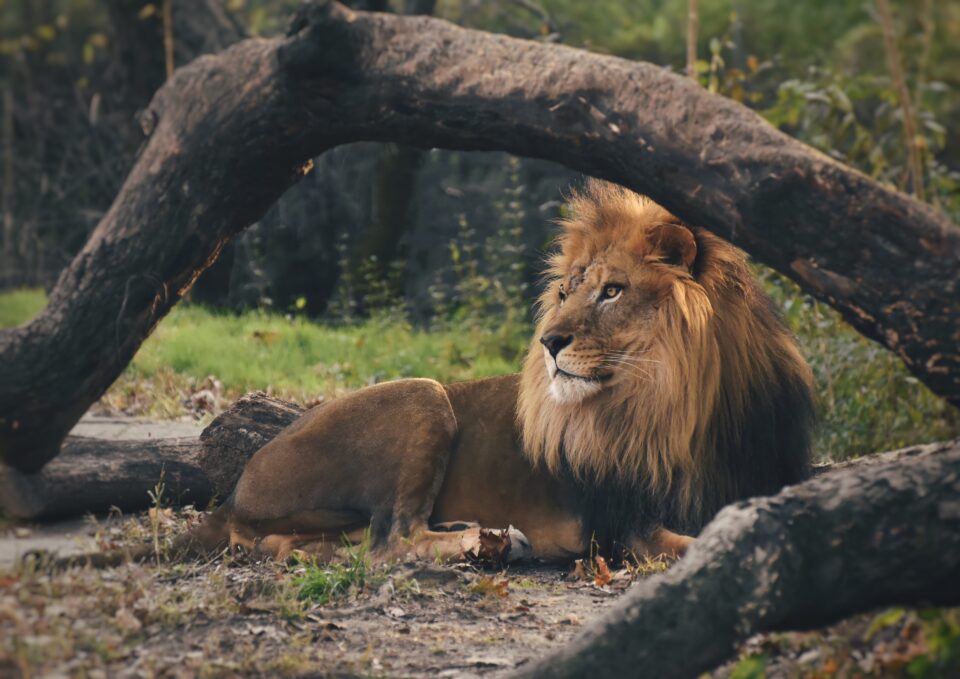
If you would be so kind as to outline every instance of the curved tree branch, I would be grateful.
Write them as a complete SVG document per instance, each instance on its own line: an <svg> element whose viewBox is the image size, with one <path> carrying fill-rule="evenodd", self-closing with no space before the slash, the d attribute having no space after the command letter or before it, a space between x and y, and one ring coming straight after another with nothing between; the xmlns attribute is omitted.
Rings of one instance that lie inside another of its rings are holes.
<svg viewBox="0 0 960 679"><path fill-rule="evenodd" d="M859 331L891 348L935 392L960 405L960 230L935 209L884 187L775 130L747 108L708 93L688 79L652 65L464 29L434 18L355 12L328 1L302 9L288 38L246 41L180 69L156 95L141 121L150 138L114 203L73 263L63 272L44 311L29 324L0 333L0 459L22 470L37 470L57 453L62 439L84 411L115 380L145 338L232 236L254 221L300 176L308 159L336 145L361 140L391 141L425 147L502 150L551 160L644 192L690 223L708 227L799 282L802 287L838 308Z"/></svg>
<svg viewBox="0 0 960 679"><path fill-rule="evenodd" d="M890 454L895 459L841 469L787 489L775 496L738 503L722 510L684 557L666 573L636 585L617 606L564 649L516 675L522 677L572 678L592 675L635 676L639 667L645 677L696 677L732 656L738 644L757 632L817 628L877 606L924 603L952 606L960 602L960 487L960 440Z"/></svg>

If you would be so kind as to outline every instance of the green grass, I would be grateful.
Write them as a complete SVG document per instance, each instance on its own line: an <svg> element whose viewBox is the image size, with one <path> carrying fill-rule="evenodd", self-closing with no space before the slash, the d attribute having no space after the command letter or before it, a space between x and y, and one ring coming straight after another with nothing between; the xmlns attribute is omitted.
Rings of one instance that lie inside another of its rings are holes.
<svg viewBox="0 0 960 679"><path fill-rule="evenodd" d="M39 289L19 289L11 291L0 293L0 328L12 327L30 320L42 309L45 304L46 298L44 292Z"/></svg>
<svg viewBox="0 0 960 679"><path fill-rule="evenodd" d="M155 416L183 415L182 396L211 374L220 380L229 399L253 389L268 389L279 396L304 401L399 377L430 377L446 382L517 371L530 329L518 323L491 330L466 321L443 331L423 331L395 318L382 317L354 325L324 326L305 319L258 311L235 314L216 312L198 306L179 305L161 323L105 398L123 411L129 402L146 404L140 412ZM960 435L960 414L911 376L897 357L849 328L833 310L802 295L792 283L763 268L759 274L800 342L816 376L821 419L816 440L817 457L837 459ZM0 293L0 327L28 321L43 305L43 293L34 289Z"/></svg>
<svg viewBox="0 0 960 679"><path fill-rule="evenodd" d="M382 579L383 573L372 567L369 555L369 530L361 542L352 546L344 540L344 557L342 561L333 561L329 563L320 563L313 561L302 563L298 569L304 571L294 576L293 583L299 599L325 605L334 599L342 597L353 591L360 594L367 584Z"/></svg>
<svg viewBox="0 0 960 679"><path fill-rule="evenodd" d="M163 320L137 353L126 375L149 379L163 378L168 371L198 379L214 374L230 394L269 388L274 392L303 400L398 377L432 377L445 382L514 372L518 369L526 331L521 334L471 327L456 331L436 332L415 329L405 322L384 318L373 319L354 326L325 326L303 319L256 311L239 314L223 313L196 306L179 305ZM30 319L43 306L44 297L41 291L16 291L0 294L0 327L9 327Z"/></svg>
<svg viewBox="0 0 960 679"><path fill-rule="evenodd" d="M344 388L357 388L377 381L401 377L431 377L446 381L501 374L517 370L520 347L498 342L496 335L479 329L440 333L417 330L402 322L375 319L353 326L324 326L299 318L291 320L278 315L252 311L241 315L215 313L203 308L185 306L177 309L158 327L136 356L131 369L149 377L168 367L176 372L199 377L214 374L230 392L271 387L274 392L306 396L333 393Z"/></svg>

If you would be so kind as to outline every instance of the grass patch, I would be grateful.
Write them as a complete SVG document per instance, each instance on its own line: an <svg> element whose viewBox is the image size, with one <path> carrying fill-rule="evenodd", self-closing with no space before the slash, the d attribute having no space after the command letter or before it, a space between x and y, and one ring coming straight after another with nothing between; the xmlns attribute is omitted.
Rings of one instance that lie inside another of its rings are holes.
<svg viewBox="0 0 960 679"><path fill-rule="evenodd" d="M370 582L381 579L382 572L372 567L369 554L369 530L360 543L353 545L344 540L344 560L321 564L314 561L301 562L297 568L303 570L294 577L293 584L301 601L308 601L321 605L325 605L352 592L361 593Z"/></svg>
<svg viewBox="0 0 960 679"><path fill-rule="evenodd" d="M149 378L168 368L175 372L201 378L209 374L215 375L229 392L269 388L276 393L305 396L332 395L339 390L361 387L378 381L402 377L432 377L447 381L507 373L518 369L519 348L516 344L500 342L494 333L468 329L456 332L426 332L394 320L374 319L352 326L323 326L304 319L252 311L240 315L216 313L200 307L179 307L164 320L134 358L132 369Z"/></svg>
<svg viewBox="0 0 960 679"><path fill-rule="evenodd" d="M30 320L40 312L46 303L45 293L40 289L19 289L0 293L0 328L14 327Z"/></svg>

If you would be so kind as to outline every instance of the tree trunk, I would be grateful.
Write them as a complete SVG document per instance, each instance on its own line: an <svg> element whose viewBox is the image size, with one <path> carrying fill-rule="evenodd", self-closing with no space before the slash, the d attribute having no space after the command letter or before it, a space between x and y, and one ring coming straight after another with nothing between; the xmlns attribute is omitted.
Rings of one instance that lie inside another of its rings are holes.
<svg viewBox="0 0 960 679"><path fill-rule="evenodd" d="M695 677L729 659L739 643L758 632L817 628L874 607L903 604L956 605L960 600L960 444L959 440L900 452L891 459L839 470L786 489L774 497L758 498L727 507L709 524L690 551L669 572L637 584L616 607L562 650L516 676L557 678L595 676Z"/></svg>
<svg viewBox="0 0 960 679"><path fill-rule="evenodd" d="M839 309L858 330L895 351L919 379L954 404L960 404L960 231L941 212L881 185L782 134L740 104L708 93L686 78L649 64L463 29L438 19L355 12L329 1L303 7L288 38L246 41L180 69L156 95L141 121L150 138L112 206L73 263L62 273L45 310L28 325L0 332L0 460L23 471L36 471L55 456L69 429L124 368L155 325L183 295L229 239L258 218L303 172L308 159L334 146L358 140L390 141L425 147L502 150L555 161L645 193L688 222L712 229Z"/></svg>
<svg viewBox="0 0 960 679"><path fill-rule="evenodd" d="M165 496L174 499L176 504L194 504L203 508L213 495L211 482L197 464L201 445L197 438L178 438L143 440L104 440L92 438L68 437L64 443L62 453L39 473L25 474L0 465L0 510L7 518L30 519L81 516L87 513L105 513L114 506L124 511L143 509L152 502L148 494L162 478L166 489Z"/></svg>

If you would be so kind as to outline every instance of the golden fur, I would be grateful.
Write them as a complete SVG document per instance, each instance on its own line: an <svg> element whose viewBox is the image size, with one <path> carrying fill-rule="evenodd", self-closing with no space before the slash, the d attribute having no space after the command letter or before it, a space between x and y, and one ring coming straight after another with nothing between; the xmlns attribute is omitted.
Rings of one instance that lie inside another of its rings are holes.
<svg viewBox="0 0 960 679"><path fill-rule="evenodd" d="M592 182L573 198L556 254L550 262L535 336L521 374L447 385L424 379L402 380L365 388L310 410L250 458L232 496L200 527L181 541L181 553L240 545L282 557L295 547L328 556L344 534L355 540L368 525L377 554L461 558L478 543L477 526L438 530L441 524L469 522L500 529L512 525L524 533L535 556L561 560L585 553L596 538L606 551L620 544L640 554L681 553L691 539L672 531L696 531L722 504L801 480L807 469L811 407L810 374L784 327L753 280L742 253L704 230L688 228L650 200L609 184Z"/></svg>

